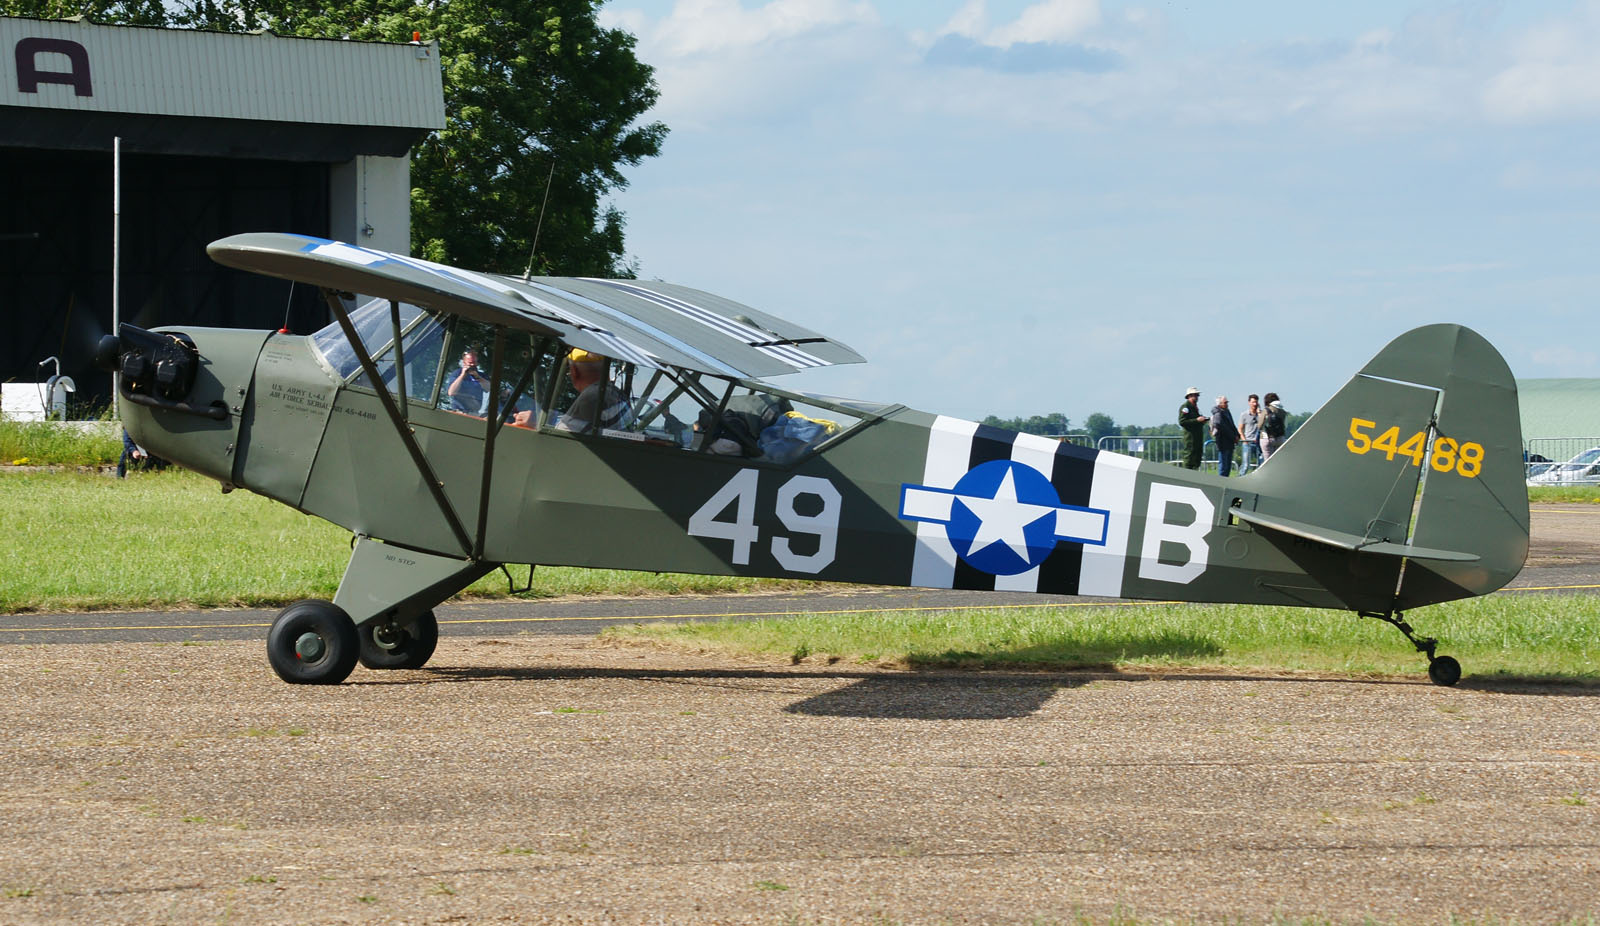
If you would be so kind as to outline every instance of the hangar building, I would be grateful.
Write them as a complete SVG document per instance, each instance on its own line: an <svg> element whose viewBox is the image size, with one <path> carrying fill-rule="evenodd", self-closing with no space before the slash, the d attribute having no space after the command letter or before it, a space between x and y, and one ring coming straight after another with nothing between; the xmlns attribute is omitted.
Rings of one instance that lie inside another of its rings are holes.
<svg viewBox="0 0 1600 926"><path fill-rule="evenodd" d="M209 241L245 231L297 231L409 253L409 148L445 123L437 43L382 44L0 17L0 339L0 382L40 380L39 361L56 354L87 396L108 400L111 380L91 366L93 345L112 324L114 139L120 138L120 318L145 327L172 324L314 331L330 319L315 291L222 268L205 257Z"/></svg>

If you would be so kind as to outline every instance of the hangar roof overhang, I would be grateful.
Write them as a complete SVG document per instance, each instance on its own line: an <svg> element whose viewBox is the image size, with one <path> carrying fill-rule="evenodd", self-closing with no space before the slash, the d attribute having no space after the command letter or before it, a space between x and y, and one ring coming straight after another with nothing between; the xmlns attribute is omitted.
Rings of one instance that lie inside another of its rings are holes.
<svg viewBox="0 0 1600 926"><path fill-rule="evenodd" d="M122 136L125 151L336 162L361 154L398 156L445 122L437 42L394 44L94 24L86 21L0 17L0 146L109 151L114 137Z"/></svg>

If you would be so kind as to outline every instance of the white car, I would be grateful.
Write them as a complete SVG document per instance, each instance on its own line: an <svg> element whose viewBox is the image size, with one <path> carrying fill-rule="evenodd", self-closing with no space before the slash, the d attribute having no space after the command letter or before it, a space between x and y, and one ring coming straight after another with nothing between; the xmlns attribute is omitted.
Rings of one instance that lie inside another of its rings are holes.
<svg viewBox="0 0 1600 926"><path fill-rule="evenodd" d="M1600 447L1596 447L1584 451L1565 463L1553 464L1527 479L1528 486L1569 485L1600 485Z"/></svg>

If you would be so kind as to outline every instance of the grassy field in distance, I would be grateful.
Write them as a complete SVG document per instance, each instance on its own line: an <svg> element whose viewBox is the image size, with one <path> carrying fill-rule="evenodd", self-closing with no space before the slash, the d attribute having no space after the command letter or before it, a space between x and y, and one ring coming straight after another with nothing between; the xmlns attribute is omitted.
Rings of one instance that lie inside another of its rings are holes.
<svg viewBox="0 0 1600 926"><path fill-rule="evenodd" d="M135 474L122 480L89 472L0 472L0 612L197 607L269 607L308 597L333 598L349 556L351 535L344 529L244 490L222 496L216 481L180 470ZM676 575L544 566L536 571L529 598L577 594L675 594L807 587L811 582ZM465 594L475 597L508 597L508 582L498 570L477 581ZM526 568L511 567L520 584L526 580Z"/></svg>
<svg viewBox="0 0 1600 926"><path fill-rule="evenodd" d="M1600 486L1571 486L1567 487L1551 486L1537 486L1528 488L1530 503L1534 504L1545 503L1579 503L1600 504Z"/></svg>
<svg viewBox="0 0 1600 926"><path fill-rule="evenodd" d="M1423 675L1427 662L1392 626L1339 611L1267 606L1175 604L1098 604L1086 602L1067 606L804 615L793 618L618 626L605 629L603 636L619 641L656 643L682 649L789 659L927 668L1048 669L1092 668L1145 669L1211 667L1365 675ZM1419 635L1440 638L1439 654L1458 658L1469 676L1600 682L1600 608L1592 597L1503 592L1488 597L1435 605L1405 615Z"/></svg>

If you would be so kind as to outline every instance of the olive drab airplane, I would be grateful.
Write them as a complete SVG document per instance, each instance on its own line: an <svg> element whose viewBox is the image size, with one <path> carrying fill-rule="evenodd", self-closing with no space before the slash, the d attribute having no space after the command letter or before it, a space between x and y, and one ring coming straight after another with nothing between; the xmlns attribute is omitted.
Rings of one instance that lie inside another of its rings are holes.
<svg viewBox="0 0 1600 926"><path fill-rule="evenodd" d="M341 683L359 662L371 669L418 668L430 658L438 637L433 607L504 563L818 579L851 583L1336 608L1393 623L1428 659L1433 682L1455 684L1462 668L1402 619L1407 610L1499 590L1521 570L1530 536L1515 380L1488 341L1460 325L1430 325L1400 335L1367 364L1258 471L1231 479L889 405L776 389L761 378L863 359L841 343L753 309L683 286L632 280L527 278L472 272L320 238L259 232L214 241L208 254L223 265L319 287L337 322L312 335L189 327L151 332L125 324L100 344L98 362L121 373L120 412L132 438L158 456L336 523L354 533L353 554L333 601L298 601L279 613L268 634L268 661L286 682Z"/></svg>

